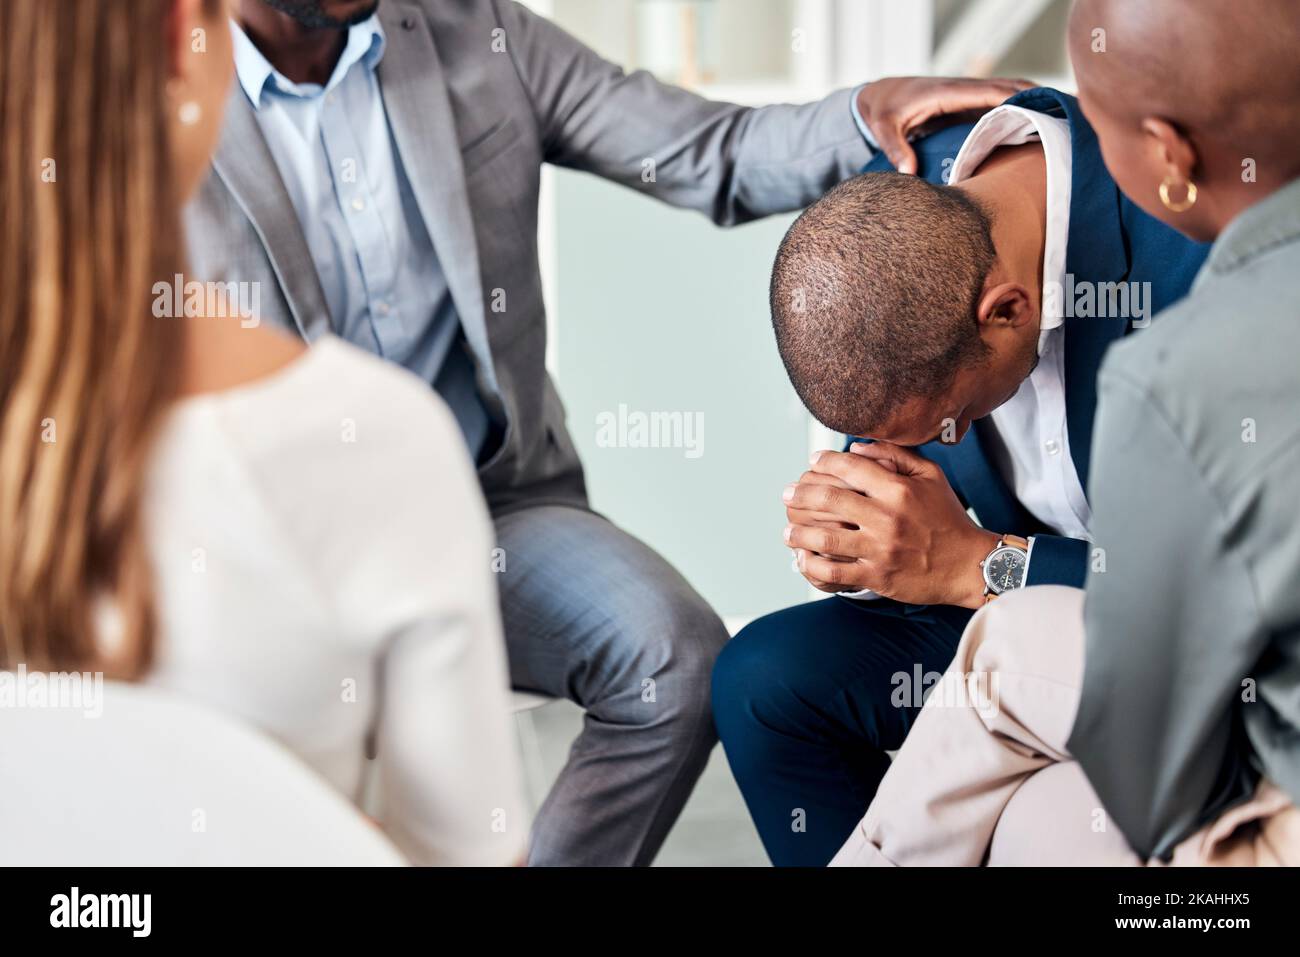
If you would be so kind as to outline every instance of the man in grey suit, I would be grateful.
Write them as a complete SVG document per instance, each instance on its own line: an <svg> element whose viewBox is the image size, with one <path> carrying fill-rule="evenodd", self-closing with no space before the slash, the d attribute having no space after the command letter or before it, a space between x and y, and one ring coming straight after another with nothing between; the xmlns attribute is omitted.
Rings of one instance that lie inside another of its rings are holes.
<svg viewBox="0 0 1300 957"><path fill-rule="evenodd" d="M514 686L571 698L586 710L585 727L536 821L529 859L534 864L644 864L653 859L715 743L708 696L711 664L727 637L721 621L683 578L657 554L588 508L583 476L559 398L544 366L546 332L536 243L539 176L543 162L589 171L729 225L802 206L869 161L871 127L906 161L905 135L934 114L990 106L1020 88L1016 82L894 80L806 105L751 109L707 100L608 63L552 24L507 0L242 0L235 6L236 83L211 177L188 213L193 268L207 279L259 283L262 316L314 340L328 331L401 364L427 380L452 407L476 462L505 562L498 581Z"/></svg>

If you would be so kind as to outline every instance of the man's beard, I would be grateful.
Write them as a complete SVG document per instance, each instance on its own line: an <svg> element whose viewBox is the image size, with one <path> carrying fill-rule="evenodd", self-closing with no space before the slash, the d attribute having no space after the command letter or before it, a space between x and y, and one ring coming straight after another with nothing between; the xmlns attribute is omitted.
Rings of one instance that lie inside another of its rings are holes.
<svg viewBox="0 0 1300 957"><path fill-rule="evenodd" d="M375 12L379 4L379 0L375 0L343 20L325 13L322 7L322 0L263 0L268 6L289 16L304 27L311 29L321 29L325 28L344 29L369 19Z"/></svg>

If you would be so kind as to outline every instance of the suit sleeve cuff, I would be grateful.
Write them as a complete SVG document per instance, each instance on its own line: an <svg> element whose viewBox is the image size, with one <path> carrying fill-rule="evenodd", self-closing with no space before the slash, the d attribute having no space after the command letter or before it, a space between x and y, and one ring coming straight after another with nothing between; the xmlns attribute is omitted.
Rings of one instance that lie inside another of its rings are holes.
<svg viewBox="0 0 1300 957"><path fill-rule="evenodd" d="M1089 543L1084 540L1052 535L1038 535L1029 539L1030 545L1025 582L1026 586L1042 584L1056 584L1082 588L1086 579L1089 549Z"/></svg>
<svg viewBox="0 0 1300 957"><path fill-rule="evenodd" d="M867 84L862 84L853 91L850 101L852 115L856 126L873 153L879 152L880 146L869 126L862 116L858 106L860 94Z"/></svg>

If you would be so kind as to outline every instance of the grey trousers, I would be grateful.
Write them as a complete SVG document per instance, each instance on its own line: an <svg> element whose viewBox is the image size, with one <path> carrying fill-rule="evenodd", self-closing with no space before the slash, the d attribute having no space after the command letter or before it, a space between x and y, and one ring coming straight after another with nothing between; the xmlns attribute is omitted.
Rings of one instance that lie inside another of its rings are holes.
<svg viewBox="0 0 1300 957"><path fill-rule="evenodd" d="M710 675L713 661L728 637L721 620L676 570L647 546L593 512L562 506L540 506L512 512L496 520L497 545L504 550L504 570L497 575L513 686L569 699L585 709L584 728L572 747L568 760L533 824L529 865L649 865L685 803L715 743L710 704Z"/></svg>

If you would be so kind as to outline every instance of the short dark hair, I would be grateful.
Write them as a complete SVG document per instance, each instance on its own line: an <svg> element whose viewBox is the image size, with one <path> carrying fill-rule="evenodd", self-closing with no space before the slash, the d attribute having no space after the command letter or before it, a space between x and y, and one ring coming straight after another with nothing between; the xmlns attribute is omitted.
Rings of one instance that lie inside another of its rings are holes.
<svg viewBox="0 0 1300 957"><path fill-rule="evenodd" d="M986 360L988 350L980 337L976 311L980 293L996 258L989 217L972 198L959 189L934 185L918 177L889 172L862 174L839 184L806 210L790 228L777 251L770 288L770 303L778 347L792 384L809 411L829 429L859 435L883 426L900 404L914 397L932 398L945 392L962 366Z"/></svg>

